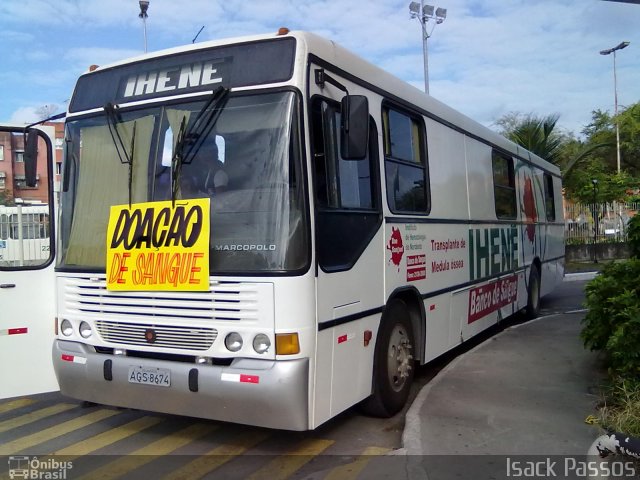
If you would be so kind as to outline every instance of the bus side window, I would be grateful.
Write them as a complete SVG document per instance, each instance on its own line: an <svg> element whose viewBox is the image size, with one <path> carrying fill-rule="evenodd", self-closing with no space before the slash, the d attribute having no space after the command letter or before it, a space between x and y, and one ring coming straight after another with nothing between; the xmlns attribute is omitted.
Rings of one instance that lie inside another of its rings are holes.
<svg viewBox="0 0 640 480"><path fill-rule="evenodd" d="M323 101L317 101L315 111L316 117L314 121L314 160L316 179L316 193L319 206L340 209L370 209L374 208L372 168L369 154L364 160L345 160L341 157L339 148L340 116L340 107Z"/></svg>
<svg viewBox="0 0 640 480"><path fill-rule="evenodd" d="M544 192L545 196L546 216L546 221L552 222L556 220L555 209L554 191L553 184L553 177L545 172L544 177Z"/></svg>
<svg viewBox="0 0 640 480"><path fill-rule="evenodd" d="M381 218L379 193L377 133L375 125L370 116L369 148L367 157L361 160L344 160L340 154L340 105L318 97L312 105L312 135L315 195L317 226L317 245L319 264L324 271L337 271L346 270L353 266L379 226ZM334 248L339 244L342 248Z"/></svg>
<svg viewBox="0 0 640 480"><path fill-rule="evenodd" d="M30 131L26 147L24 130L0 132L0 145L16 145L17 154L5 159L14 162L5 166L12 170L18 162L31 169L29 175L36 183L31 186L27 185L23 168L15 169L13 189L0 191L0 270L38 269L46 267L50 262L55 251L49 225L53 208L50 181L54 171L54 165L51 157L53 136L55 129L51 127L50 135L35 129Z"/></svg>
<svg viewBox="0 0 640 480"><path fill-rule="evenodd" d="M0 214L0 240L7 240L9 237L9 226L10 224L8 215L4 214Z"/></svg>
<svg viewBox="0 0 640 480"><path fill-rule="evenodd" d="M430 209L429 200L428 178L426 164L426 136L423 122L420 117L387 107L383 107L383 123L387 198L390 210L396 212L428 213Z"/></svg>
<svg viewBox="0 0 640 480"><path fill-rule="evenodd" d="M494 187L495 212L498 219L512 219L516 218L516 200L515 179L513 159L494 150L492 154L493 181Z"/></svg>

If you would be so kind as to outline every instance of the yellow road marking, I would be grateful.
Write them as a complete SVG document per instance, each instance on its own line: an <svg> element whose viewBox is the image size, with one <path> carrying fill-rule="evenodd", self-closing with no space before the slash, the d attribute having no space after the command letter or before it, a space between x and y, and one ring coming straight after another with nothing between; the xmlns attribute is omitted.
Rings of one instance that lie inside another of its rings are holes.
<svg viewBox="0 0 640 480"><path fill-rule="evenodd" d="M266 433L260 434L250 433L243 436L239 439L229 444L222 445L213 449L177 470L163 477L163 480L189 480L202 477L216 469L235 457L240 455L257 444L269 437Z"/></svg>
<svg viewBox="0 0 640 480"><path fill-rule="evenodd" d="M145 416L87 439L52 453L51 455L62 455L66 456L65 461L69 461L79 456L88 454L121 440L129 437L161 422L162 418Z"/></svg>
<svg viewBox="0 0 640 480"><path fill-rule="evenodd" d="M22 399L18 399L10 401L0 404L0 414L19 408L33 404L35 401L29 398L24 398Z"/></svg>
<svg viewBox="0 0 640 480"><path fill-rule="evenodd" d="M365 451L352 462L335 468L326 476L324 480L349 480L358 478L359 475L372 458L376 456L384 455L392 449L379 447L369 447L364 450Z"/></svg>
<svg viewBox="0 0 640 480"><path fill-rule="evenodd" d="M298 448L274 459L266 465L252 474L248 480L261 480L265 478L269 478L269 480L285 480L311 460L315 456L320 454L327 448L335 442L332 440L324 440L320 439L316 440L310 439L302 442Z"/></svg>
<svg viewBox="0 0 640 480"><path fill-rule="evenodd" d="M215 430L217 426L209 424L199 424L191 425L177 432L175 432L129 454L107 464L98 469L92 471L82 478L89 480L106 480L119 477L154 460L159 456L166 455Z"/></svg>
<svg viewBox="0 0 640 480"><path fill-rule="evenodd" d="M88 414L62 423L4 444L0 446L0 456L5 455L10 455L61 436L73 431L84 427L120 413L114 410L101 409Z"/></svg>
<svg viewBox="0 0 640 480"><path fill-rule="evenodd" d="M71 409L77 407L77 405L62 403L64 404L58 404L48 407L26 414L0 422L0 433L25 425L39 420Z"/></svg>

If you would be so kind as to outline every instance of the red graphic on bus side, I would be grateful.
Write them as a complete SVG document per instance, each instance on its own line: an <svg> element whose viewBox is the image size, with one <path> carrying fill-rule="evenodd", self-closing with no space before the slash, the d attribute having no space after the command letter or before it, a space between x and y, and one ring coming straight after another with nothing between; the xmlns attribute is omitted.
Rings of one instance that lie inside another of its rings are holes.
<svg viewBox="0 0 640 480"><path fill-rule="evenodd" d="M533 243L535 236L535 223L537 220L537 210L536 208L532 182L531 178L527 177L525 179L523 199L524 209L527 224L526 229L526 233L529 241Z"/></svg>
<svg viewBox="0 0 640 480"><path fill-rule="evenodd" d="M392 226L392 231L391 236L386 248L391 252L390 262L395 265L399 267L404 253L404 250L401 232L398 228Z"/></svg>

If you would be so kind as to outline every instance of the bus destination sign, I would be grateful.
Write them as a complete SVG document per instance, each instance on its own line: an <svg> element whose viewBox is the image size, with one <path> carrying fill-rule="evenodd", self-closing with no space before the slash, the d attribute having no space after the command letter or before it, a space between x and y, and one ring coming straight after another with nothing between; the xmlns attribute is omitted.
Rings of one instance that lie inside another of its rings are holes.
<svg viewBox="0 0 640 480"><path fill-rule="evenodd" d="M293 74L296 41L292 36L274 39L191 50L173 54L141 59L127 63L86 73L78 79L69 108L70 113L99 108L103 108L108 103L121 104L133 101L159 98L181 94L211 91L222 85L227 88L272 84L289 80Z"/></svg>

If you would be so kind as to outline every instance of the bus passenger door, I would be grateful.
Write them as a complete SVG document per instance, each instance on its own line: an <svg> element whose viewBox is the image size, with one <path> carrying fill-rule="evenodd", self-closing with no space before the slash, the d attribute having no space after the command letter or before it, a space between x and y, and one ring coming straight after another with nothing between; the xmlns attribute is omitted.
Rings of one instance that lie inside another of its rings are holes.
<svg viewBox="0 0 640 480"><path fill-rule="evenodd" d="M341 107L339 101L345 93L327 85L319 94L312 97L312 163L314 186L315 222L315 248L317 276L317 312L319 333L316 375L316 392L331 392L331 395L316 395L316 425L324 418L334 416L370 394L375 337L367 346L363 340L365 329L376 333L379 315L374 312L381 306L384 290L380 252L384 252L378 167L376 126L370 117L369 124L369 145L366 158L359 160L347 160L342 157L340 141Z"/></svg>
<svg viewBox="0 0 640 480"><path fill-rule="evenodd" d="M0 351L0 399L58 390L51 359L51 348L54 336L55 299L54 292L54 213L52 139L55 135L53 126L31 129L32 139L26 139L22 128L0 126ZM37 164L29 162L31 152L37 160Z"/></svg>

